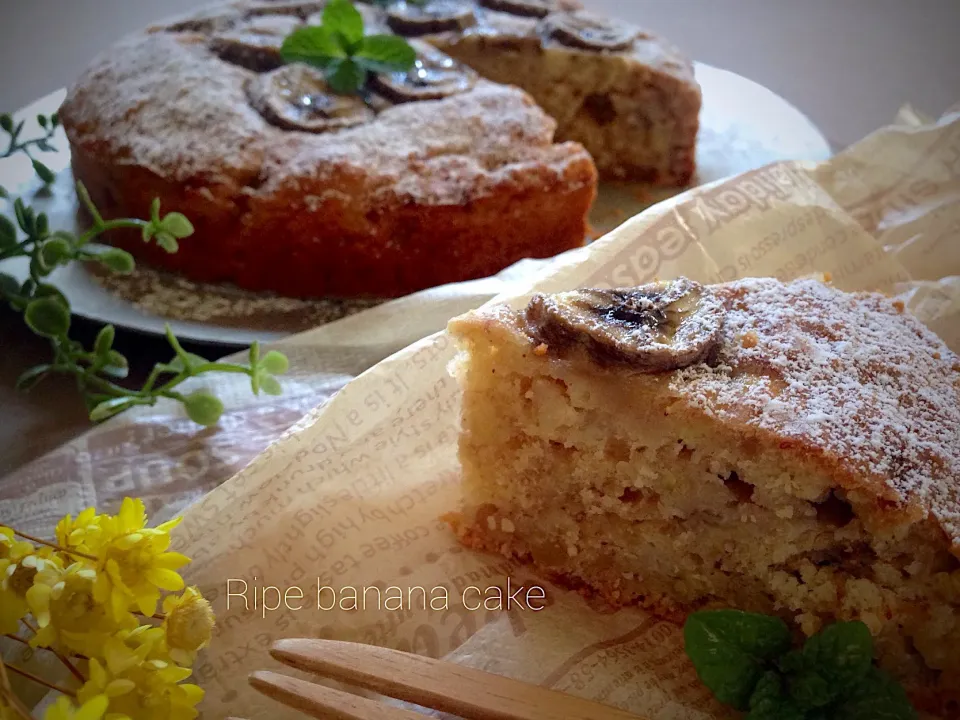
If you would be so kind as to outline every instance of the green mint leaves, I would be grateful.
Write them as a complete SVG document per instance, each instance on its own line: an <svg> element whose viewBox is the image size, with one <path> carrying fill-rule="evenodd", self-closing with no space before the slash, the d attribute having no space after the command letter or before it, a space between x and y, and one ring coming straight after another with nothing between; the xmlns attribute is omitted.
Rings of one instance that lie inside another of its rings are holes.
<svg viewBox="0 0 960 720"><path fill-rule="evenodd" d="M792 650L790 630L780 618L734 610L713 610L691 613L684 626L685 648L700 678L721 702L747 712L746 720L915 720L916 714L903 690L892 678L873 666L873 641L868 628L861 622L837 622L807 639L802 649Z"/></svg>
<svg viewBox="0 0 960 720"><path fill-rule="evenodd" d="M402 37L391 35L365 35L363 17L349 0L331 0L323 10L322 25L299 28L286 38L280 50L285 63L302 62L322 69L332 90L340 94L354 94L364 89L369 73L400 72L408 70L415 64L416 52Z"/></svg>
<svg viewBox="0 0 960 720"><path fill-rule="evenodd" d="M71 307L66 297L45 279L57 268L75 261L98 263L114 273L132 273L136 261L125 249L97 247L91 243L101 235L115 229L138 230L144 241L153 241L168 252L178 251L178 241L192 235L195 229L185 216L176 212L161 215L159 199L151 204L149 220L127 218L104 220L81 182L76 191L93 225L80 235L62 230L50 231L48 218L16 197L11 203L13 219L0 213L0 262L14 258L29 259L29 277L23 282L0 270L0 301L6 301L13 310L23 313L24 322L34 333L50 341L53 360L26 370L17 380L17 389L28 390L52 373L73 376L86 404L91 421L100 422L135 406L152 406L162 397L180 402L189 418L202 425L216 424L224 410L223 404L210 390L202 389L185 394L178 388L184 381L210 372L237 373L249 376L253 393L281 394L281 386L275 376L287 372L287 357L273 350L261 357L258 343L250 348L250 364L209 361L184 349L168 326L165 335L175 355L169 363L156 363L143 384L138 388L116 383L127 378L129 369L126 357L114 348L115 330L109 324L100 330L89 350L71 336ZM0 127L18 133L10 116L2 115ZM8 194L0 188L0 198L8 199Z"/></svg>
<svg viewBox="0 0 960 720"><path fill-rule="evenodd" d="M791 637L787 626L778 618L744 613L734 610L719 610L693 613L684 625L684 636L686 651L694 664L702 681L709 687L720 701L741 710L747 709L750 697L767 665L789 649L791 645Z"/></svg>

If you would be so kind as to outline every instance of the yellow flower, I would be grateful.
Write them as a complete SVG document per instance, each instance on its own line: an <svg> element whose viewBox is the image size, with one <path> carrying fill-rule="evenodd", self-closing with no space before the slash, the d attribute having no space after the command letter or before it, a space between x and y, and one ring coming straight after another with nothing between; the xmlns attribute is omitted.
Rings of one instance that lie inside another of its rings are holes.
<svg viewBox="0 0 960 720"><path fill-rule="evenodd" d="M165 635L166 644L172 659L182 665L192 665L196 652L209 644L215 620L210 604L202 595L196 587L187 587L180 596L169 595L164 599L162 607L165 619L162 625Z"/></svg>
<svg viewBox="0 0 960 720"><path fill-rule="evenodd" d="M4 689L0 688L0 720L22 720L22 714L12 707L4 693Z"/></svg>
<svg viewBox="0 0 960 720"><path fill-rule="evenodd" d="M191 670L160 660L143 660L142 652L143 645L135 651L118 640L106 653L108 658L106 667L94 658L89 663L90 679L78 692L78 698L84 700L97 695L105 695L109 698L108 717L112 720L116 717L127 717L139 720L191 720L197 717L196 705L202 700L204 692L197 685L180 683L191 675Z"/></svg>
<svg viewBox="0 0 960 720"><path fill-rule="evenodd" d="M44 716L44 720L101 720L108 706L108 697L101 694L92 697L80 707L77 707L71 699L65 696L58 697L55 703L48 708ZM111 720L120 720L115 717Z"/></svg>
<svg viewBox="0 0 960 720"><path fill-rule="evenodd" d="M0 633L14 633L18 628L19 622L29 610L26 598L27 591L31 588L38 573L55 566L60 562L48 548L38 549L28 542L16 542L6 547L7 556L0 561Z"/></svg>
<svg viewBox="0 0 960 720"><path fill-rule="evenodd" d="M0 561L9 559L18 545L32 547L28 542L18 541L12 529L4 526L0 526Z"/></svg>
<svg viewBox="0 0 960 720"><path fill-rule="evenodd" d="M180 518L162 524L155 528L145 528L146 516L142 501L125 498L117 516L104 516L101 521L102 528L98 550L99 569L94 586L94 597L97 602L108 604L112 617L118 621L134 606L146 616L155 614L161 590L174 591L181 590L185 584L176 570L189 562L189 558L179 553L166 551L170 544L170 531L180 522Z"/></svg>
<svg viewBox="0 0 960 720"><path fill-rule="evenodd" d="M102 520L108 516L96 514L95 508L90 507L84 510L78 514L75 521L71 515L66 516L56 525L55 532L57 544L66 549L88 554L95 554L99 547L102 533Z"/></svg>
<svg viewBox="0 0 960 720"><path fill-rule="evenodd" d="M137 621L128 613L119 624L107 612L105 606L96 602L92 596L97 572L82 562L75 562L65 569L51 567L38 574L26 596L27 603L37 623L38 631L29 641L32 647L49 647L56 646L88 656L98 656L107 638L119 629L136 627Z"/></svg>

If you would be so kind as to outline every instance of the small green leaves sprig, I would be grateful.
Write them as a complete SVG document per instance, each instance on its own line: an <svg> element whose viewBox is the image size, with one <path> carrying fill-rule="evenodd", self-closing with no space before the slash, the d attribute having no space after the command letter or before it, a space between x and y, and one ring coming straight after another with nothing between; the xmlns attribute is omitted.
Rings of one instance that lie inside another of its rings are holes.
<svg viewBox="0 0 960 720"><path fill-rule="evenodd" d="M262 355L258 344L251 345L248 364L210 361L184 350L168 325L165 334L175 356L168 362L156 363L140 389L116 384L128 376L128 359L114 348L115 328L109 324L100 330L91 349L70 338L71 308L67 298L46 279L56 268L75 261L96 262L115 273L128 274L136 268L131 254L119 248L101 248L90 244L102 234L118 228L139 229L144 242L154 241L167 252L177 252L178 241L193 234L193 226L185 216L174 211L161 217L159 199L152 202L149 220L131 218L104 220L81 182L77 184L77 194L92 220L92 226L80 235L62 230L50 231L48 218L17 198L12 201L14 219L0 214L0 262L18 257L29 258L29 277L21 283L11 275L0 272L0 299L8 302L13 309L23 313L25 323L34 333L49 340L53 353L53 361L30 368L19 377L16 387L27 390L51 374L72 375L85 401L92 421L100 422L134 406L152 406L162 397L181 402L189 418L202 425L216 424L224 409L222 402L208 390L201 389L185 394L177 388L186 380L210 372L241 373L249 376L253 393L280 394L281 388L275 376L286 372L289 363L284 355L273 350ZM7 192L0 187L0 197L7 198Z"/></svg>
<svg viewBox="0 0 960 720"><path fill-rule="evenodd" d="M416 62L416 52L406 40L399 36L382 34L365 35L363 17L349 0L331 0L323 10L321 25L302 27L290 34L282 44L281 54L285 63L302 62L322 69L332 91L341 94L356 94L365 87L369 73L402 72L409 70Z"/></svg>
<svg viewBox="0 0 960 720"><path fill-rule="evenodd" d="M55 152L56 148L52 145L51 141L59 125L59 119L56 113L49 115L39 114L36 119L42 134L37 137L21 140L21 136L25 123L24 119L15 123L13 117L9 114L5 113L0 116L0 129L7 137L7 146L0 155L0 159L9 157L19 152L24 153L31 161L34 170L41 180L45 187L50 185L56 177L55 173L43 163L35 158L32 153L33 149L43 152Z"/></svg>
<svg viewBox="0 0 960 720"><path fill-rule="evenodd" d="M688 617L684 627L685 649L702 681L721 702L748 713L745 720L915 720L917 716L902 687L886 673L873 665L873 642L869 629L860 621L834 623L807 639L802 648L792 649L791 632L780 618L728 609L695 612Z"/></svg>

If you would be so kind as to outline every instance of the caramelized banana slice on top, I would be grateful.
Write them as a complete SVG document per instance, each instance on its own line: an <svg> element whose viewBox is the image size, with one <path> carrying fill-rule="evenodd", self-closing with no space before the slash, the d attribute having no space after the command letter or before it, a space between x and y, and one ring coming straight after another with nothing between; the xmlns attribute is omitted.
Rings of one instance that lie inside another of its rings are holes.
<svg viewBox="0 0 960 720"><path fill-rule="evenodd" d="M667 372L706 361L718 345L725 315L724 305L710 289L683 277L675 281L609 290L587 289L550 295L536 294L524 311L530 335L561 355L573 347L584 348L598 363L624 365L645 373Z"/></svg>
<svg viewBox="0 0 960 720"><path fill-rule="evenodd" d="M547 16L541 21L540 30L542 35L569 47L597 51L622 51L630 48L638 37L642 36L642 30L629 24L578 11L579 12L554 13Z"/></svg>
<svg viewBox="0 0 960 720"><path fill-rule="evenodd" d="M264 72L277 68L283 64L280 50L285 38L303 23L298 17L282 15L265 15L252 17L212 37L210 41L210 49L223 60L256 72Z"/></svg>
<svg viewBox="0 0 960 720"><path fill-rule="evenodd" d="M378 74L372 77L371 83L374 90L395 103L400 103L421 100L439 99L470 90L476 84L478 77L474 71L424 42L414 40L411 44L417 51L417 59L413 68L408 71Z"/></svg>
<svg viewBox="0 0 960 720"><path fill-rule="evenodd" d="M462 0L427 0L421 4L399 0L387 7L387 23L391 30L401 35L413 36L452 31L463 30L476 24L477 20L472 3Z"/></svg>
<svg viewBox="0 0 960 720"><path fill-rule="evenodd" d="M338 95L330 89L321 71L303 64L295 63L251 79L247 85L247 94L252 106L271 124L285 129L316 133L345 128L369 122L376 114L359 96Z"/></svg>

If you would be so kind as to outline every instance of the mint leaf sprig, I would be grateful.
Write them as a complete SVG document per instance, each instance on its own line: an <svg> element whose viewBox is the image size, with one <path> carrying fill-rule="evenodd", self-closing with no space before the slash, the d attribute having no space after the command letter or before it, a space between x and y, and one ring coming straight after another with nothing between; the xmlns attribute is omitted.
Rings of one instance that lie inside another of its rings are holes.
<svg viewBox="0 0 960 720"><path fill-rule="evenodd" d="M33 149L43 152L55 152L56 148L50 143L59 125L59 116L55 113L48 116L39 113L36 119L43 133L39 136L24 140L20 139L25 124L25 120L15 123L12 115L5 113L0 116L0 129L7 137L7 147L0 155L0 159L9 157L19 152L24 153L30 159L35 172L46 187L52 184L56 176L54 172L43 163L35 158L32 153Z"/></svg>
<svg viewBox="0 0 960 720"><path fill-rule="evenodd" d="M873 665L873 641L869 629L860 621L834 623L807 639L801 649L791 649L791 633L780 618L729 609L694 612L689 616L684 626L685 649L702 681L721 702L747 712L747 720L915 720L917 716L902 687L890 676Z"/></svg>
<svg viewBox="0 0 960 720"><path fill-rule="evenodd" d="M363 17L349 0L332 0L324 7L321 25L298 28L285 39L281 47L281 55L285 63L302 62L323 70L326 80L334 92L341 94L356 94L365 87L369 73L404 72L412 68L416 60L416 51L405 39L394 35L365 35Z"/></svg>
<svg viewBox="0 0 960 720"><path fill-rule="evenodd" d="M46 279L56 268L77 261L94 261L119 274L131 273L135 267L134 257L120 248L96 248L90 244L102 234L118 228L139 229L145 242L154 241L169 253L177 252L178 241L193 234L193 226L184 215L174 212L161 216L159 199L152 202L149 220L129 218L104 220L81 182L77 184L78 195L92 220L92 227L80 234L50 229L48 218L17 198L12 203L14 220L0 214L0 262L19 257L29 259L29 276L22 284L10 274L0 272L0 300L5 300L14 310L23 313L25 323L36 334L50 341L53 360L29 369L18 378L17 387L26 391L51 374L72 375L86 404L91 420L97 423L135 406L153 406L162 397L182 403L189 418L201 425L216 424L225 406L211 391L200 389L185 395L178 387L188 379L213 372L236 373L248 375L253 393L281 394L280 385L275 376L286 372L289 363L284 355L274 350L262 355L258 344L251 345L248 364L211 361L186 351L167 325L165 335L175 355L169 362L155 364L141 388L124 387L116 382L128 376L128 359L114 348L115 330L111 324L101 328L90 350L70 337L71 309L67 298ZM7 198L7 192L0 187L0 197Z"/></svg>

